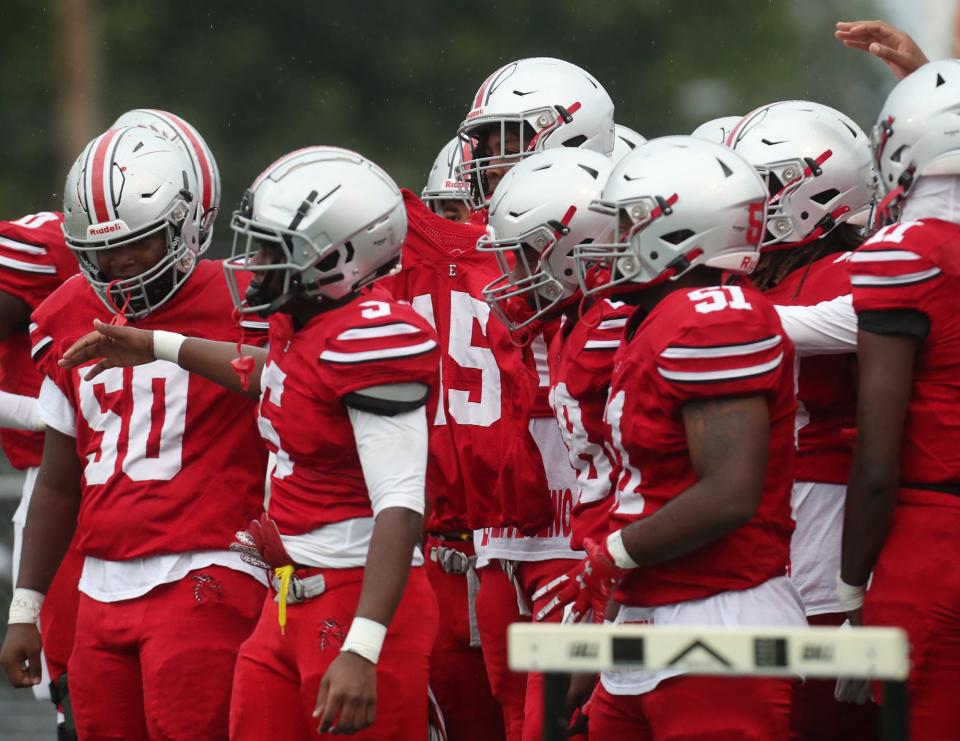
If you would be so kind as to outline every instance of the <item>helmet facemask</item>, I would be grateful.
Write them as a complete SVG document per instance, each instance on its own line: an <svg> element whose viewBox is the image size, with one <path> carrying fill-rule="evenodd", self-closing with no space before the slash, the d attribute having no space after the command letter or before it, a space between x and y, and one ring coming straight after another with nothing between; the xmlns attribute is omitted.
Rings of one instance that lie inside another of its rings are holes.
<svg viewBox="0 0 960 741"><path fill-rule="evenodd" d="M265 317L277 311L299 295L310 300L338 300L399 269L399 258L364 275L356 275L349 287L341 287L337 296L326 296L325 287L343 281L347 266L353 258L354 249L349 238L338 243L318 244L305 233L296 229L296 225L287 228L259 223L253 219L252 208L235 212L231 224L234 235L232 255L224 266L229 289L235 305L241 314L255 313ZM266 264L258 262L256 258L263 241L277 247L280 255L279 261ZM241 271L256 274L264 274L264 279L256 283L242 296L236 274ZM283 273L279 295L271 297L256 288L264 289L268 273ZM376 222L364 227L356 233L375 230L380 224Z"/></svg>
<svg viewBox="0 0 960 741"><path fill-rule="evenodd" d="M491 171L507 170L529 156L545 148L548 140L565 123L571 123L573 114L581 107L574 102L568 109L561 105L524 112L513 116L500 116L493 120L482 117L471 120L461 127L459 134L472 152L472 158L464 160L457 168L460 179L469 185L471 206L476 209L487 206L497 185L505 173L491 182ZM497 136L497 144L491 149L489 142L493 136ZM576 146L578 142L565 145Z"/></svg>
<svg viewBox="0 0 960 741"><path fill-rule="evenodd" d="M175 294L191 274L196 264L196 251L188 246L200 240L189 191L184 191L185 198L175 200L159 220L140 229L115 238L81 239L65 234L66 241L77 257L79 266L86 279L105 305L114 312L132 320L143 318L161 306ZM137 276L121 279L111 279L100 267L98 255L106 251L138 242L159 232L164 232L166 248L163 255L157 263Z"/></svg>
<svg viewBox="0 0 960 741"><path fill-rule="evenodd" d="M618 202L598 200L590 204L592 210L615 218L615 224L607 240L578 245L574 248L573 257L577 267L576 273L584 297L594 295L628 284L631 290L670 278L677 278L692 267L691 261L696 257L695 248L687 255L682 255L669 264L666 271L648 263L641 257L640 242L642 232L660 217L670 215L679 196L673 194L666 198L658 195L642 196ZM683 242L696 235L688 230L686 234L677 233L678 241ZM648 280L636 280L644 274L656 276Z"/></svg>
<svg viewBox="0 0 960 741"><path fill-rule="evenodd" d="M815 158L805 157L758 165L754 167L767 185L768 193L766 229L760 250L765 251L799 246L824 236L835 228L840 218L850 211L849 206L841 206L824 216L806 236L798 238L804 229L795 223L791 212L799 210L791 205L792 197L822 174L822 167L834 154L828 149ZM824 206L833 198L841 194L836 190L825 190L821 193L808 197L812 200L825 199L817 202Z"/></svg>
<svg viewBox="0 0 960 741"><path fill-rule="evenodd" d="M516 331L561 309L575 296L577 288L574 275L561 278L555 274L551 262L560 240L570 229L559 221L542 225L516 238L499 240L484 236L478 240L477 250L494 252L502 274L483 288L482 295L501 321L512 331ZM519 301L525 302L524 310L518 310Z"/></svg>

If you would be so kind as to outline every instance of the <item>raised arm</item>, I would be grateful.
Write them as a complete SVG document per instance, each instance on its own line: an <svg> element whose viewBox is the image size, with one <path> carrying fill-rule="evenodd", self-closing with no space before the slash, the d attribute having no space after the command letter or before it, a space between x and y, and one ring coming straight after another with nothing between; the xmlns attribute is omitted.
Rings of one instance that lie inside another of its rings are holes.
<svg viewBox="0 0 960 741"><path fill-rule="evenodd" d="M878 21L867 21L837 22L835 36L849 48L860 49L882 60L899 80L929 61L921 49L906 32L886 22Z"/></svg>

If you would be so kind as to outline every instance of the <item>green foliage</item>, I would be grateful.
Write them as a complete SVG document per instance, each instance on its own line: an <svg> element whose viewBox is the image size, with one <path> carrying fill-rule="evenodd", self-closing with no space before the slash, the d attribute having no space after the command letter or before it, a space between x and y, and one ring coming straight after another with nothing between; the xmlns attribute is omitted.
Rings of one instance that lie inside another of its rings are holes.
<svg viewBox="0 0 960 741"><path fill-rule="evenodd" d="M492 70L511 59L542 55L563 57L586 68L606 86L617 106L617 120L649 136L688 132L708 117L746 112L771 100L806 97L839 107L868 128L893 80L879 62L843 48L832 36L834 20L876 14L871 2L731 0L707 2L652 0L549 3L520 0L487 3L439 2L252 2L137 3L126 0L94 0L102 60L99 125L105 127L129 107L154 107L172 110L196 125L216 153L224 179L224 212L229 213L252 178L279 154L307 144L335 144L357 149L380 163L401 183L418 191L438 149L454 134L477 87ZM5 147L0 170L0 215L8 217L55 206L64 173L56 160L56 40L53 9L28 0L10 0L0 5L0 24L18 32L5 34L4 64L0 76L0 129ZM229 237L223 215L217 237L222 250Z"/></svg>

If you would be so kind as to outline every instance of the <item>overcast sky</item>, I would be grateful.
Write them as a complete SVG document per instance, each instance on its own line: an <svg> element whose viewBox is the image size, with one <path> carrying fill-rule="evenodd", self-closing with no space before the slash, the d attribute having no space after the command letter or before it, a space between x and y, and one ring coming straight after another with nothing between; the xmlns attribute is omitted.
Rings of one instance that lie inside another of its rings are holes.
<svg viewBox="0 0 960 741"><path fill-rule="evenodd" d="M880 4L885 10L883 19L901 27L912 36L931 59L938 59L952 56L952 47L953 11L957 3L953 0L880 0Z"/></svg>

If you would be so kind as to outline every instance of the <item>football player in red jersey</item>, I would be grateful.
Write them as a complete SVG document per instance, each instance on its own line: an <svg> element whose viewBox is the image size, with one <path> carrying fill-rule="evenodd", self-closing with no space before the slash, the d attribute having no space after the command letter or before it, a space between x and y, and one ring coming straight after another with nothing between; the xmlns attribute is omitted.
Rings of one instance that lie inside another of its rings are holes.
<svg viewBox="0 0 960 741"><path fill-rule="evenodd" d="M572 253L577 244L601 238L614 227L611 216L590 209L591 202L599 198L613 164L610 158L589 150L563 148L540 152L513 167L495 191L490 208L488 234L479 241L478 250L495 252L502 272L483 293L498 316L514 334L545 322L562 319L549 347L550 400L576 481L572 504L570 548L581 558L583 537L599 539L607 534L607 517L615 474L611 453L606 448L603 414L615 351L631 307L602 300L582 306ZM527 686L526 715L531 727L540 730L542 675L529 675ZM581 692L571 691L571 705L579 705L592 688L592 683L578 678ZM518 565L520 581L526 581L527 571L541 567L532 560ZM533 599L532 604L533 620L547 606L543 600ZM602 621L606 605L598 605L595 614ZM564 571L570 568L569 560L558 564ZM561 615L555 612L551 619L559 621Z"/></svg>
<svg viewBox="0 0 960 741"><path fill-rule="evenodd" d="M13 517L13 584L17 583L23 529L42 454L43 426L37 401L42 379L30 357L29 316L45 298L68 278L78 272L77 260L66 246L61 229L63 215L57 212L41 212L10 221L0 222L0 387L1 443L8 462L24 474L21 500ZM65 691L64 675L72 644L77 599L75 586L81 564L80 555L72 550L47 594L40 619L44 648L41 666L46 682L33 686L37 698L50 698L49 682Z"/></svg>
<svg viewBox="0 0 960 741"><path fill-rule="evenodd" d="M546 490L543 471L529 465L515 471L508 455L512 421L523 413L517 379L525 379L520 354L503 326L493 319L481 296L482 287L497 273L496 261L474 249L484 229L472 222L460 223L440 217L409 191L403 191L409 229L402 249L402 269L382 282L394 298L406 301L437 330L441 352L438 406L432 418L426 485L427 509L425 516L425 570L437 596L441 624L431 655L429 676L451 738L482 741L504 737L504 718L493 692L504 694L487 678L476 606L479 584L472 530L497 521L496 499L490 494L500 486L516 483L532 490ZM530 460L537 454L532 440L521 440L527 444L525 459ZM522 695L523 685L511 692Z"/></svg>
<svg viewBox="0 0 960 741"><path fill-rule="evenodd" d="M481 587L478 597L478 621L490 683L504 709L508 739L539 735L539 710L528 714L525 705L525 676L508 671L506 657L506 631L509 623L530 617L530 596L539 586L570 567L567 559L580 557L570 548L572 496L577 484L548 400L547 344L556 326L555 321L545 332L521 330L525 336L512 338L523 346L500 371L514 388L511 403L520 404L520 412L511 417L511 438L518 440L510 467L522 478L512 483L502 477L503 485L487 494L487 508L496 518L480 523L475 536ZM609 156L614 148L613 102L602 86L582 68L556 58L529 58L507 64L492 73L478 89L459 133L470 145L470 156L460 167L461 178L470 184L472 205L484 212L495 189L513 165L538 152L563 147L593 150ZM538 488L525 485L523 479L532 476L542 461L539 477L546 477L547 484ZM495 265L488 281L501 273ZM529 564L520 575L519 563ZM531 436L536 444L530 455Z"/></svg>
<svg viewBox="0 0 960 741"><path fill-rule="evenodd" d="M576 573L553 586L558 605L573 602L574 619L584 616L591 602L611 596L621 605L616 623L747 625L805 625L802 603L786 575L792 526L789 501L794 449L793 351L771 304L754 289L720 285L722 271L742 273L753 269L764 232L766 189L750 165L724 146L690 137L668 137L650 142L622 160L613 170L598 206L619 216L615 243L582 245L574 249L582 282L586 283L585 266L609 270L608 277L585 286L587 295L613 289L639 308L627 324L615 361L605 416L620 465L609 537L585 542L587 557ZM677 676L671 672L606 672L590 704L590 732L600 738L736 736L754 738L785 738L788 732L790 680L758 678L717 679Z"/></svg>
<svg viewBox="0 0 960 741"><path fill-rule="evenodd" d="M236 233L234 259L226 265L228 281L240 312L269 315L270 351L248 348L238 360L236 344L197 339L171 333L102 327L70 351L71 365L102 356L90 374L165 357L226 387L260 397L259 430L278 463L272 475L269 514L239 534L235 547L252 561L275 569L274 592L265 602L256 630L240 649L231 710L231 738L314 738L316 731L359 732L357 738L423 739L427 734L427 661L438 625L435 599L423 571L419 541L427 451L427 411L439 364L435 333L410 306L395 302L384 290L367 286L396 268L407 223L401 192L381 169L356 153L332 147L308 147L278 159L253 182L231 224ZM246 292L237 274L248 270L258 276Z"/></svg>
<svg viewBox="0 0 960 741"><path fill-rule="evenodd" d="M956 701L960 662L960 577L953 565L960 553L960 456L957 445L960 401L958 299L960 295L960 152L956 139L956 122L960 107L960 61L931 62L902 80L887 97L874 131L874 147L883 213L895 207L900 219L882 229L852 255L848 263L858 321L859 396L857 410L857 439L846 504L838 595L855 622L870 625L895 625L906 629L911 644L910 731L917 738L953 738L960 727L960 707Z"/></svg>
<svg viewBox="0 0 960 741"><path fill-rule="evenodd" d="M464 149L468 147L459 137L454 137L441 150L437 156L428 175L427 182L421 194L421 200L437 214L452 221L461 223L466 222L470 215L470 203L467 197L468 188L465 182L460 179L458 169L464 157Z"/></svg>
<svg viewBox="0 0 960 741"><path fill-rule="evenodd" d="M79 736L193 738L200 727L212 737L227 737L229 693L222 680L232 674L238 645L252 631L264 592L261 573L226 548L232 533L261 511L266 453L259 441L250 402L242 402L208 381L192 378L172 363L160 361L132 370L114 369L92 381L57 364L64 350L88 332L93 319L180 330L234 342L242 334L230 315L232 304L219 263L196 260L204 233L191 160L178 145L139 126L111 130L92 140L73 166L65 184L64 233L84 272L63 284L32 314L32 355L44 377L39 403L47 426L43 458L27 521L21 570L1 659L11 683L22 687L38 681L36 612L75 530L77 548L84 556L75 642L69 663L70 695Z"/></svg>
<svg viewBox="0 0 960 741"><path fill-rule="evenodd" d="M760 262L750 281L777 305L811 306L851 293L846 261L851 250L862 242L862 226L871 208L872 157L868 140L856 123L838 111L810 101L788 101L762 106L739 123L729 146L755 166L767 183L770 196ZM856 425L856 357L851 353L799 358L797 362L798 446L792 501L796 529L791 542L791 578L803 601L811 625L841 625L846 618L835 592L847 481L852 460L851 438ZM876 706L861 709L837 703L834 697L847 699L850 690L859 689L858 702L866 701L870 683L808 679L798 686L792 709L792 729L801 738L876 738Z"/></svg>

